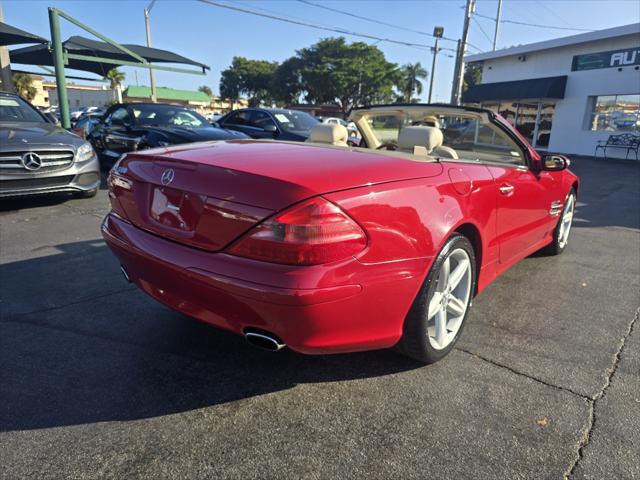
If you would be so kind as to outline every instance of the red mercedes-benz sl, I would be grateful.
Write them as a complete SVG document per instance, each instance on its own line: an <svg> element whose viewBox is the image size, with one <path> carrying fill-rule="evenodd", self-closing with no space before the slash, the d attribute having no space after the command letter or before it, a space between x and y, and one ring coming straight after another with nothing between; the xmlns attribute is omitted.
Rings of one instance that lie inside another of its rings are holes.
<svg viewBox="0 0 640 480"><path fill-rule="evenodd" d="M474 296L514 263L540 249L559 255L567 246L578 189L578 178L568 170L569 160L559 155L540 156L515 129L492 111L443 105L383 105L353 110L350 118L358 127L357 148L342 125L317 124L304 144L272 140L241 140L201 143L130 153L120 159L108 177L111 210L102 223L103 236L119 260L125 277L157 300L186 315L245 336L253 344L277 351L285 346L307 354L345 352L392 347L425 363L437 362L451 350L461 334Z"/></svg>

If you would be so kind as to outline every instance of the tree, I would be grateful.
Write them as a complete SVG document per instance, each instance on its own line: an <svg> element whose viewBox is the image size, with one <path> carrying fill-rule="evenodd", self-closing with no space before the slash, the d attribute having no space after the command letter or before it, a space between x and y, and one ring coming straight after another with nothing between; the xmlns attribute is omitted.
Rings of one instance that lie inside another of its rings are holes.
<svg viewBox="0 0 640 480"><path fill-rule="evenodd" d="M22 73L13 73L12 78L16 92L23 97L30 101L34 99L37 94L37 89L33 85L33 79L30 75Z"/></svg>
<svg viewBox="0 0 640 480"><path fill-rule="evenodd" d="M413 64L410 63L403 66L399 72L400 81L398 87L401 93L400 97L404 103L412 103L414 100L413 96L415 91L416 97L422 93L423 87L422 82L418 79L427 77L428 73L418 61L417 63Z"/></svg>
<svg viewBox="0 0 640 480"><path fill-rule="evenodd" d="M296 52L300 62L301 90L305 92L306 101L318 103L338 103L344 115L355 105L385 101L393 98L393 86L397 78L397 65L386 61L384 55L377 47L361 42L347 43L343 37L323 39L314 45Z"/></svg>
<svg viewBox="0 0 640 480"><path fill-rule="evenodd" d="M257 106L263 103L268 103L272 101L273 97L271 93L271 82L278 66L277 62L271 62L263 60L253 60L242 57L234 57L231 66L227 69L221 72L221 77L220 86L221 96L234 100L238 98L240 94L246 95L249 99L249 106Z"/></svg>
<svg viewBox="0 0 640 480"><path fill-rule="evenodd" d="M212 97L213 95L211 88L205 85L198 87L198 91L206 94L207 96Z"/></svg>
<svg viewBox="0 0 640 480"><path fill-rule="evenodd" d="M120 71L116 68L112 68L114 69L109 70L104 78L105 80L109 80L111 90L115 89L121 86L124 81L126 77L125 73Z"/></svg>
<svg viewBox="0 0 640 480"><path fill-rule="evenodd" d="M298 103L300 97L303 91L301 75L302 62L299 58L294 56L286 60L278 66L271 81L271 88L273 99L282 106Z"/></svg>
<svg viewBox="0 0 640 480"><path fill-rule="evenodd" d="M466 91L473 86L481 83L482 73L482 64L478 63L465 63L465 69L463 79L463 83L462 92Z"/></svg>

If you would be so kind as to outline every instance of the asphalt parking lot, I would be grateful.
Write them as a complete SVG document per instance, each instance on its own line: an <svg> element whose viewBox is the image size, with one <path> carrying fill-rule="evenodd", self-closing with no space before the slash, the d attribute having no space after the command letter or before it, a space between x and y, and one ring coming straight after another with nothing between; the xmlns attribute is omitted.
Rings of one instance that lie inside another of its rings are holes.
<svg viewBox="0 0 640 480"><path fill-rule="evenodd" d="M532 256L514 267L479 296L461 341L449 358L426 368L387 350L349 355L308 357L285 351L275 354L254 349L238 337L193 321L156 303L123 280L116 261L102 242L98 226L108 207L106 190L89 200L73 200L65 196L0 202L0 229L0 477L5 478L324 478L640 478L640 327L637 323L640 299L640 165L629 162L578 159L572 168L582 177L577 216L568 250L560 257Z"/></svg>

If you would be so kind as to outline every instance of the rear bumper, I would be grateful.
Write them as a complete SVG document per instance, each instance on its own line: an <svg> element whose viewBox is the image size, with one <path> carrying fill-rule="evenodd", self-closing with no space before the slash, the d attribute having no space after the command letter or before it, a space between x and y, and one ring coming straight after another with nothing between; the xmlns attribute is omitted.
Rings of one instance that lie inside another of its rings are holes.
<svg viewBox="0 0 640 480"><path fill-rule="evenodd" d="M8 174L3 172L0 176L0 198L39 194L45 194L61 192L80 192L94 190L100 186L100 173L98 159L94 158L80 164L73 163L70 167L50 173L28 173Z"/></svg>
<svg viewBox="0 0 640 480"><path fill-rule="evenodd" d="M307 267L293 267L264 263L220 253L211 253L174 243L141 230L111 212L105 219L102 226L103 237L126 270L130 280L148 294L173 309L210 324L241 334L247 329L266 330L276 335L293 350L303 353L337 353L391 347L400 339L405 316L420 286L430 259L415 259L387 264L365 265L353 259L327 266Z"/></svg>

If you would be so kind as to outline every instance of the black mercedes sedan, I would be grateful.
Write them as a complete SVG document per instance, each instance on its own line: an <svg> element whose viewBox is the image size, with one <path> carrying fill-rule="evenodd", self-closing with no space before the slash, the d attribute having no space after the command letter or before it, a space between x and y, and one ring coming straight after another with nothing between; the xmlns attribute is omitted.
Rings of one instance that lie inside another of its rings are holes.
<svg viewBox="0 0 640 480"><path fill-rule="evenodd" d="M102 168L110 168L124 153L151 148L202 141L250 138L241 132L214 127L201 115L185 107L167 104L149 103L126 103L112 105L104 115L103 120L88 133L87 138L92 144L99 156Z"/></svg>
<svg viewBox="0 0 640 480"><path fill-rule="evenodd" d="M235 130L246 134L253 138L260 139L274 139L292 141L304 141L308 138L310 129L320 121L304 111L270 108L246 108L231 112L214 122L223 129Z"/></svg>

